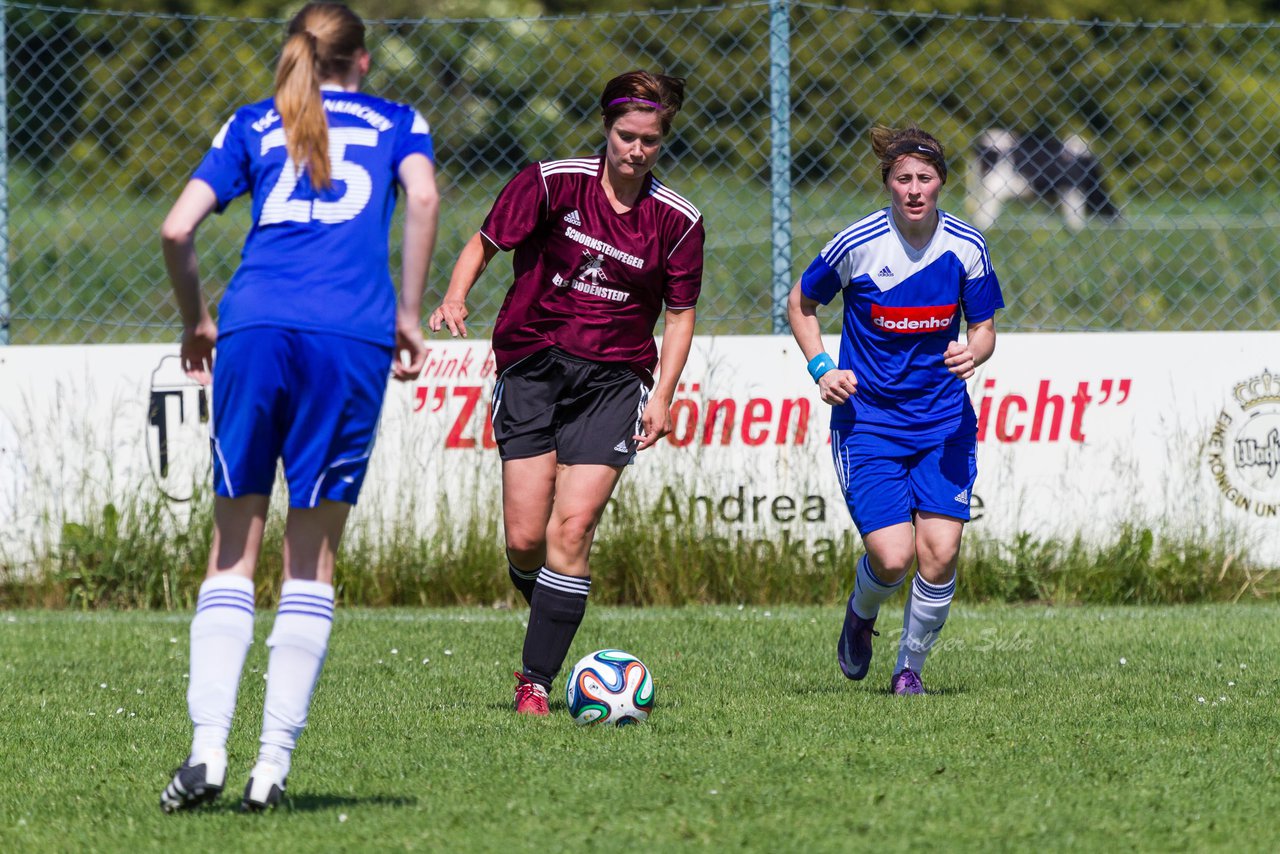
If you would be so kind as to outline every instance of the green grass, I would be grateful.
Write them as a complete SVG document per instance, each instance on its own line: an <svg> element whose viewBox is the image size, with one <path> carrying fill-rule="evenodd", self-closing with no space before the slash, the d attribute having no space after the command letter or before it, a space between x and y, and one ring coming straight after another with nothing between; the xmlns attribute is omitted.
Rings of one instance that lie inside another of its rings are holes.
<svg viewBox="0 0 1280 854"><path fill-rule="evenodd" d="M487 609L340 611L329 660L294 767L287 807L262 817L234 813L235 793L200 814L163 816L155 803L169 772L185 753L186 614L17 611L0 614L5 713L0 719L0 845L7 851L673 850L677 848L846 851L855 846L887 850L1266 850L1280 801L1274 719L1280 670L1280 609L1273 605L1104 608L957 606L924 675L932 696L902 700L886 694L900 601L886 604L876 658L866 683L847 683L832 660L839 607L591 608L572 654L617 644L642 656L655 674L658 706L649 724L620 730L579 730L556 701L551 720L517 719L508 708L525 612ZM228 788L243 786L259 726L268 615L263 614L242 687Z"/></svg>

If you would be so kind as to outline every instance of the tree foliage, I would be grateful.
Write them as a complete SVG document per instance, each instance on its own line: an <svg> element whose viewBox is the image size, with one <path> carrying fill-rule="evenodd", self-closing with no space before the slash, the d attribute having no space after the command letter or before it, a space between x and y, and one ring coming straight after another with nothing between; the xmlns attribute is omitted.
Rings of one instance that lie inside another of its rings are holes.
<svg viewBox="0 0 1280 854"><path fill-rule="evenodd" d="M865 155L865 131L873 124L917 119L957 146L988 126L1077 134L1100 145L1113 172L1132 189L1152 181L1205 194L1225 182L1240 181L1261 162L1274 172L1278 152L1256 145L1280 120L1276 38L1267 28L1153 27L1046 23L1045 14L1086 21L1103 11L1096 0L1057 0L1049 4L971 0L894 1L894 15L808 4L791 9L792 152L799 181L821 181ZM629 67L657 68L690 78L690 100L674 143L676 153L750 177L767 175L769 122L767 9L758 4L657 15L537 16L536 12L609 8L613 0L447 0L432 7L433 17L371 22L376 92L417 104L432 118L442 159L456 175L510 167L537 157L573 153L598 136L597 93L601 81ZM282 28L250 16L284 17L299 5L264 0L129 0L140 9L232 16L221 21L169 16L88 15L36 6L11 10L7 32L12 151L37 173L61 170L132 192L151 193L175 163L186 173L235 105L268 95ZM1132 17L1237 19L1265 14L1263 2L1187 1L1130 4ZM370 18L421 14L410 0L371 0L358 6ZM957 12L1020 16L1016 21L955 17ZM946 12L903 13L912 5Z"/></svg>

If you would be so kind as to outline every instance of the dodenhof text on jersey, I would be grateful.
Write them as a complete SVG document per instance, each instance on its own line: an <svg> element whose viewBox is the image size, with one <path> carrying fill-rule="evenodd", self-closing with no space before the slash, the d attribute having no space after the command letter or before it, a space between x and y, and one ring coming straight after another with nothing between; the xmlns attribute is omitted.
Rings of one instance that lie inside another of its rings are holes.
<svg viewBox="0 0 1280 854"><path fill-rule="evenodd" d="M873 304L871 308L872 322L878 329L901 334L922 334L949 329L956 318L957 304L935 306L901 307L885 306Z"/></svg>

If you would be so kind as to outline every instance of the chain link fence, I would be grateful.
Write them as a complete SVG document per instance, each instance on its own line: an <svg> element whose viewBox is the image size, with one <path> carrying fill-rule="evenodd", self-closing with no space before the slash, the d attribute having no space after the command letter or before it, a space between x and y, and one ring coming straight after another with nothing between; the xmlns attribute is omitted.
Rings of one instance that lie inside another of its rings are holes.
<svg viewBox="0 0 1280 854"><path fill-rule="evenodd" d="M441 235L428 291L438 299L458 249L479 226L499 187L530 160L580 155L602 147L596 98L605 79L633 67L659 69L689 78L688 99L656 172L704 212L709 236L699 330L718 333L776 332L776 295L842 226L886 203L866 133L874 125L916 121L948 145L951 173L941 206L983 224L1008 300L1002 330L1170 330L1275 328L1280 287L1280 145L1280 29L1273 25L1125 24L889 13L774 0L715 8L529 19L376 21L368 24L374 67L367 90L416 105L433 125L443 199ZM0 287L13 344L175 341L178 323L160 258L158 225L218 129L237 106L269 95L284 22L90 11L4 3L5 49L5 265ZM201 228L200 251L208 298L215 302L237 263L250 206L241 202ZM510 277L500 262L478 284L471 306L479 335L488 333Z"/></svg>

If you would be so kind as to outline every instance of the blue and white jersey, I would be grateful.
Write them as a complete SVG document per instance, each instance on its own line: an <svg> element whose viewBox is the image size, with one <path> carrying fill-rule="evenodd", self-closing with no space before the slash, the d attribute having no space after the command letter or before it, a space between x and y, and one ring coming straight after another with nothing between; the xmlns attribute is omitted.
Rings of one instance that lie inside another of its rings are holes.
<svg viewBox="0 0 1280 854"><path fill-rule="evenodd" d="M862 219L837 234L805 271L800 282L803 295L826 305L839 293L844 293L844 311L838 367L853 370L858 382L857 391L846 404L833 407L831 428L853 428L893 436L933 437L949 434L974 415L964 382L948 371L943 360L948 343L958 339L961 313L969 324L985 321L1005 305L983 236L971 226L939 209L939 223L929 244L919 251L908 244L896 230L888 207Z"/></svg>
<svg viewBox="0 0 1280 854"><path fill-rule="evenodd" d="M335 333L387 346L394 344L395 292L390 273L388 234L398 188L397 172L403 159L417 153L433 159L432 139L427 121L411 107L369 95L325 87L321 92L327 116L332 187L316 193L304 171L300 174L289 157L283 127L272 99L239 108L218 133L193 178L207 183L216 194L219 212L238 196L251 192L253 223L242 250L241 261L219 305L219 332L264 325Z"/></svg>

